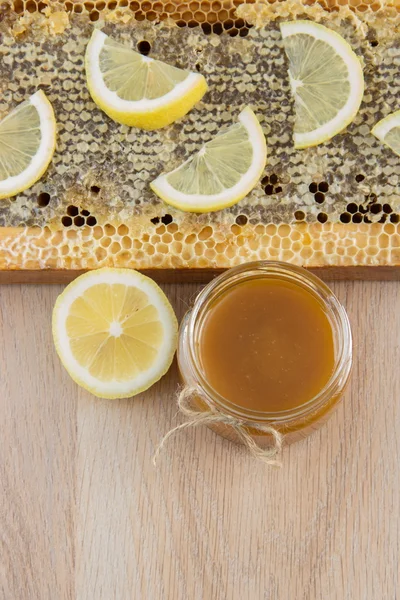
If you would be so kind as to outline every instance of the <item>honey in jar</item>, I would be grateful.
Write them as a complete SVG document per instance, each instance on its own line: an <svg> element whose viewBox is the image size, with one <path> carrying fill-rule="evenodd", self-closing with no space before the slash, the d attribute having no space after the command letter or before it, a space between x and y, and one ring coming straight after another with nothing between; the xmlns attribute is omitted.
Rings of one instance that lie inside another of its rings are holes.
<svg viewBox="0 0 400 600"><path fill-rule="evenodd" d="M346 312L328 286L315 276L300 267L278 262L260 261L231 269L210 283L198 296L192 310L187 313L181 325L178 353L178 362L184 383L196 392L198 406L214 406L219 412L240 420L256 437L258 425L272 425L284 435L287 443L297 440L317 428L336 405L341 397L350 374L352 361L352 344L350 327Z"/></svg>
<svg viewBox="0 0 400 600"><path fill-rule="evenodd" d="M209 383L220 395L237 405L254 411L273 412L291 409L302 405L315 396L324 388L332 375L335 367L335 356L332 326L321 302L306 289L295 284L278 278L262 278L243 281L217 298L205 318L199 343L200 364Z"/></svg>

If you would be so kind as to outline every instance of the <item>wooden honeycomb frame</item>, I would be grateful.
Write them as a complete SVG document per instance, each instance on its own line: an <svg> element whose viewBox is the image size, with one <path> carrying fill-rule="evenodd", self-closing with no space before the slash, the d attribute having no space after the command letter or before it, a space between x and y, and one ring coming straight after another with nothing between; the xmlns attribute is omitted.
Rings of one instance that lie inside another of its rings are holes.
<svg viewBox="0 0 400 600"><path fill-rule="evenodd" d="M299 209L294 219L286 222L256 222L239 212L233 220L214 221L203 216L186 223L172 218L166 206L150 219L125 216L121 219L117 210L93 217L82 197L71 199L64 216L43 226L0 226L0 281L53 281L68 280L82 270L105 266L133 267L149 272L161 279L180 278L186 273L193 279L250 260L268 259L283 260L315 269L326 269L333 277L354 277L397 278L400 271L400 226L398 213L388 204L382 206L375 223L352 207L340 216L343 221L325 222L326 213L318 213L318 222L307 222ZM29 0L14 0L3 13L19 35L19 27L29 27L30 15L41 15L51 34L56 36L73 13L94 22L113 12L123 23L147 21L151 23L172 19L181 27L195 28L200 25L205 35L227 31L230 36L246 37L251 24L246 18L268 9L268 2L260 3L226 0L200 2L119 0L88 2L67 1L63 3ZM378 0L349 0L348 5L355 15L383 11L383 19L389 14L394 20L400 13L400 2L395 0L382 3ZM267 195L282 187L275 173L269 170L262 182ZM308 185L318 204L328 183L322 178ZM310 0L305 5L320 5L333 11L345 2L339 0L322 0L318 3ZM37 204L44 208L50 199L44 188L37 196ZM366 205L374 210L380 204L368 194ZM283 4L299 4L299 0L283 0ZM91 194L96 195L96 185L90 185Z"/></svg>

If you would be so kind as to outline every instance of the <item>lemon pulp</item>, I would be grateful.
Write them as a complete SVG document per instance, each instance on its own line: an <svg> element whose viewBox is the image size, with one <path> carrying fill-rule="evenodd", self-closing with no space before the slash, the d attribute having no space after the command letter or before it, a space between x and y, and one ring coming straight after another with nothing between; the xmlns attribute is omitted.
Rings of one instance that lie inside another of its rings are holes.
<svg viewBox="0 0 400 600"><path fill-rule="evenodd" d="M204 145L197 154L190 158L174 171L162 175L151 183L152 190L166 202L184 211L201 212L216 211L235 204L245 197L256 185L265 167L266 161L266 143L264 134L256 116L250 108L246 107L240 114L238 122Z"/></svg>
<svg viewBox="0 0 400 600"><path fill-rule="evenodd" d="M176 345L177 323L173 310L161 289L149 278L129 269L101 269L83 275L69 285L57 300L53 313L53 335L57 351L64 365L75 381L96 395L109 398L130 396L146 389L166 372L172 360Z"/></svg>
<svg viewBox="0 0 400 600"><path fill-rule="evenodd" d="M281 29L285 51L289 60L289 79L295 102L296 114L294 132L295 148L304 148L322 143L330 139L347 127L357 114L364 93L364 80L360 61L350 46L340 35L326 27L311 21L301 20L281 24Z"/></svg>
<svg viewBox="0 0 400 600"><path fill-rule="evenodd" d="M95 30L87 47L85 60L88 88L95 103L111 118L119 123L151 130L166 126L185 115L201 98L207 90L207 83L201 74L178 68L141 54L113 40L99 30Z"/></svg>

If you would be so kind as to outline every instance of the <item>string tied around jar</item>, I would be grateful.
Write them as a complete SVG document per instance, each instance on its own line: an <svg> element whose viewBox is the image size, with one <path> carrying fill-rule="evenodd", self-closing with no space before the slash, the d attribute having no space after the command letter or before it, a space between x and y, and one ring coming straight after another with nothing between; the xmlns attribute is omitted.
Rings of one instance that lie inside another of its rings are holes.
<svg viewBox="0 0 400 600"><path fill-rule="evenodd" d="M270 446L266 448L261 448L255 441L248 431L249 425L243 419L239 419L225 413L217 409L212 405L202 396L201 399L207 406L209 410L195 410L195 398L200 394L195 387L184 386L180 391L177 400L178 408L189 420L173 428L163 437L154 454L153 461L155 466L158 457L163 448L170 437L179 431L189 427L194 427L202 425L222 424L232 428L252 456L270 466L281 467L281 462L280 458L283 441L283 436L277 429L270 425L254 424L250 426L272 437L272 442Z"/></svg>

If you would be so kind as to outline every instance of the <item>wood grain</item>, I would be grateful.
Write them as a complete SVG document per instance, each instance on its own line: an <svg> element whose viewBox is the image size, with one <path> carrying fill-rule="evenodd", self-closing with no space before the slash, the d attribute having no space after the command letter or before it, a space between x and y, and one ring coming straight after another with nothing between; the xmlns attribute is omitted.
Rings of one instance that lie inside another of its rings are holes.
<svg viewBox="0 0 400 600"><path fill-rule="evenodd" d="M334 282L333 287L349 311L355 338L355 366L351 384L339 409L317 434L284 450L283 469L274 471L250 459L242 450L205 429L183 432L171 440L155 469L150 459L162 434L180 420L172 399L177 382L176 367L149 392L133 400L115 401L96 400L74 385L60 365L52 346L50 326L51 307L62 286L0 286L0 379L1 383L0 508L0 599L10 600L395 600L399 592L400 483L399 478L400 387L398 373L400 358L400 284L396 282ZM197 285L163 286L181 316L197 290Z"/></svg>
<svg viewBox="0 0 400 600"><path fill-rule="evenodd" d="M327 281L400 281L400 265L382 266L350 266L346 267L325 266L307 269ZM31 270L17 269L5 271L0 269L0 284L37 284L41 283L52 284L66 284L88 270L82 269L53 269ZM203 269L197 268L183 269L143 269L139 270L159 283L206 283L221 273L226 269Z"/></svg>

